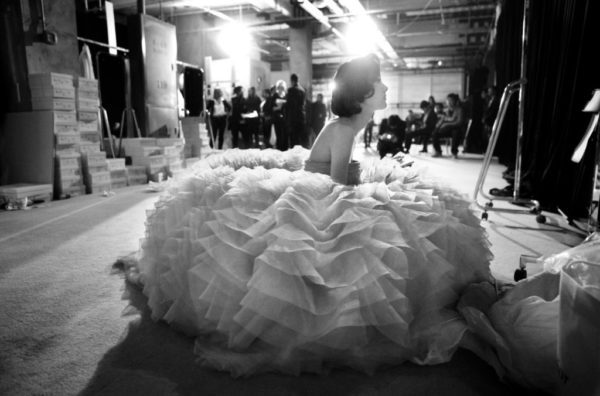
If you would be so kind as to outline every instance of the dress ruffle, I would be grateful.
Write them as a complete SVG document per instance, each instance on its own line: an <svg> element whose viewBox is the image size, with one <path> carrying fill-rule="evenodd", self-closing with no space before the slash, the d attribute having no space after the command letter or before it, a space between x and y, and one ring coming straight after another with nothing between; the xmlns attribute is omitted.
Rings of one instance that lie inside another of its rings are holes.
<svg viewBox="0 0 600 396"><path fill-rule="evenodd" d="M301 169L309 151L296 149L284 153L274 150L231 150L198 162L186 175L172 182L147 218L146 233L140 249L139 270L153 316L197 337L195 351L205 365L239 376L267 371L324 373L331 367L350 366L370 373L382 364L396 364L407 360L420 364L434 364L449 361L467 327L454 308L461 290L470 283L490 280L489 263L491 255L485 233L476 216L469 209L469 202L456 192L423 180L415 169L398 167L395 161L385 159L362 167L363 183L356 186L338 185L328 176Z"/></svg>

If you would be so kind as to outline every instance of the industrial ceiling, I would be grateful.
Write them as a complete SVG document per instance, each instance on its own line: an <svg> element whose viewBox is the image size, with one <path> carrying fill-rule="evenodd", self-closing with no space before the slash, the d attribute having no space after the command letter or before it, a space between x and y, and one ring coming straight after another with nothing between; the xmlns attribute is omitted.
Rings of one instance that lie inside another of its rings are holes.
<svg viewBox="0 0 600 396"><path fill-rule="evenodd" d="M273 64L289 60L289 44L288 39L290 26L301 26L309 22L314 28L312 51L313 64L318 68L331 68L347 57L352 43L346 35L350 26L357 23L358 18L366 14L389 44L388 52L380 51L384 67L403 69L442 67L470 67L481 63L488 54L492 46L498 10L497 0L259 0L113 0L115 12L123 14L137 13L143 6L145 12L165 20L182 15L201 13L211 22L206 29L214 30L227 21L236 21L242 23L254 37L263 60Z"/></svg>

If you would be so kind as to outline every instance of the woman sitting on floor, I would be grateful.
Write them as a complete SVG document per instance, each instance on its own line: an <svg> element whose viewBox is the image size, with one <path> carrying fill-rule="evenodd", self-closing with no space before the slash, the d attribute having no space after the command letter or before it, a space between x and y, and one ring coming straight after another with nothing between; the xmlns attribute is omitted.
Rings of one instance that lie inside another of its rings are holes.
<svg viewBox="0 0 600 396"><path fill-rule="evenodd" d="M187 174L171 183L149 216L139 258L139 271L154 319L163 320L197 338L194 351L205 365L239 376L269 371L297 374L301 372L327 372L331 367L348 366L370 373L381 365L409 361L424 365L450 361L466 330L466 324L454 308L461 290L473 282L490 281L488 241L477 217L469 210L469 202L453 190L423 179L414 168L402 168L397 161L386 159L362 166L351 158L355 137L370 119L374 111L386 107L386 86L381 82L378 58L368 55L342 64L336 74L331 110L338 116L327 123L310 150L231 150L201 160Z"/></svg>

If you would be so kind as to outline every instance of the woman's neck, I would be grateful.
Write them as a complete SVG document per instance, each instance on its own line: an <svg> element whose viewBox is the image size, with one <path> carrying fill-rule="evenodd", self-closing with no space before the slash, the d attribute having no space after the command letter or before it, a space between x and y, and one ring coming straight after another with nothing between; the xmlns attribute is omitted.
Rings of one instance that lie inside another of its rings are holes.
<svg viewBox="0 0 600 396"><path fill-rule="evenodd" d="M354 130L355 134L364 128L372 117L374 113L370 112L363 111L350 117L345 118L349 124L352 129Z"/></svg>

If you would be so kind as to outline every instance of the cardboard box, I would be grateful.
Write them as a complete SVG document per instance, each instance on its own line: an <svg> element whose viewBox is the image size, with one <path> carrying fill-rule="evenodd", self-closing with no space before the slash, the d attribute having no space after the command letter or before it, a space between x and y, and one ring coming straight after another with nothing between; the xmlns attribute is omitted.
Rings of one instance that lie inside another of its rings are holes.
<svg viewBox="0 0 600 396"><path fill-rule="evenodd" d="M30 87L31 95L32 99L49 98L62 98L75 99L75 88L72 87L68 88L49 86L47 87L41 86L39 87Z"/></svg>
<svg viewBox="0 0 600 396"><path fill-rule="evenodd" d="M72 111L76 109L75 103L75 99L53 98L32 98L32 110L51 110L68 111Z"/></svg>
<svg viewBox="0 0 600 396"><path fill-rule="evenodd" d="M50 72L48 73L35 73L29 74L29 81L30 87L49 87L66 88L70 88L74 87L74 80L72 75Z"/></svg>

